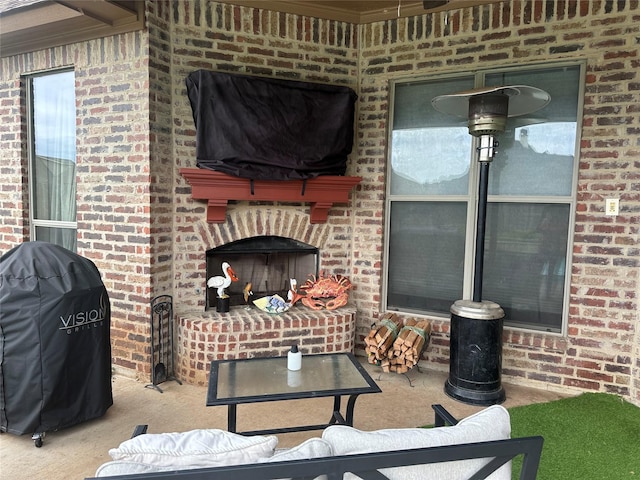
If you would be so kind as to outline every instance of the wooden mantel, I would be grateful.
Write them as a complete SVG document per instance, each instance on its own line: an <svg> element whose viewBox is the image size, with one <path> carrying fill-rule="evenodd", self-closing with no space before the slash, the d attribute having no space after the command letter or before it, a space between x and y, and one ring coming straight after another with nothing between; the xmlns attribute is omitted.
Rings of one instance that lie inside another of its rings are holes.
<svg viewBox="0 0 640 480"><path fill-rule="evenodd" d="M243 201L304 202L311 204L310 223L326 223L329 209L336 203L348 203L350 190L361 181L362 177L342 176L323 176L302 180L273 181L269 180L252 180L233 176L220 172L198 168L181 168L180 173L192 187L192 198L199 200L208 200L207 221L213 223L224 223L226 219L226 209L229 200Z"/></svg>

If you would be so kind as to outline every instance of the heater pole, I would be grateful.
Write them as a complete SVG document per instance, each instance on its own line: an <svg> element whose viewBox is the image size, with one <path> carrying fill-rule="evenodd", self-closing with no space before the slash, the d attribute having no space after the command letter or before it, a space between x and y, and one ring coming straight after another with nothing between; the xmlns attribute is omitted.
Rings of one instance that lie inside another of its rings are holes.
<svg viewBox="0 0 640 480"><path fill-rule="evenodd" d="M482 298L483 274L484 256L486 221L487 202L488 190L489 162L483 161L481 164L479 180L479 187L478 206L476 230L475 249L475 262L473 292L473 302L481 302Z"/></svg>

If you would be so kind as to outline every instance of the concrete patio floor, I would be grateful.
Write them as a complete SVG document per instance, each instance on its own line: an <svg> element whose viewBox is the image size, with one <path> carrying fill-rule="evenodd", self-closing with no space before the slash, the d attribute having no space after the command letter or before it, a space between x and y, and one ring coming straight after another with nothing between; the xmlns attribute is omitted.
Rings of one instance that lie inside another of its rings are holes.
<svg viewBox="0 0 640 480"><path fill-rule="evenodd" d="M93 476L98 466L110 460L108 450L129 438L136 424L149 424L149 433L184 431L197 428L211 428L226 429L227 407L205 407L206 388L169 381L161 385L164 393L148 388L142 383L116 375L113 379L114 404L103 417L56 432L48 432L40 449L35 447L30 435L18 436L6 433L0 434L0 479L15 480L43 478L49 480L78 480ZM360 359L367 370L383 391L378 394L360 395L355 406L354 427L363 430L420 426L433 423L433 412L430 405L437 403L444 405L455 417L462 418L483 408L462 403L448 397L442 390L447 374L429 370L425 367L415 368L406 374L383 373L381 369ZM306 400L270 402L238 406L238 430L284 427L294 425L324 423L330 417L333 401L330 397ZM551 401L569 395L554 391L540 390L504 383L507 399L503 405L507 407ZM308 438L321 435L320 431L279 434L279 447L293 446Z"/></svg>

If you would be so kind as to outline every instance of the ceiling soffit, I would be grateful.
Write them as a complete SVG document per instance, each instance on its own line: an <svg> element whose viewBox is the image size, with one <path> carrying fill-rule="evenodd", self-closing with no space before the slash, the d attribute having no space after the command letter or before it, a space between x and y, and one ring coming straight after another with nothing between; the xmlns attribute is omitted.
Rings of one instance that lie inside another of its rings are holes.
<svg viewBox="0 0 640 480"><path fill-rule="evenodd" d="M497 3L504 0L436 0L417 1L413 0L374 0L366 1L318 0L221 0L222 3L245 6L320 18L357 24L361 24L451 10L482 5L490 3Z"/></svg>
<svg viewBox="0 0 640 480"><path fill-rule="evenodd" d="M138 30L144 28L144 2L137 0L83 0L41 1L31 2L27 0L20 1L4 0L0 2L0 56L5 57L62 45Z"/></svg>
<svg viewBox="0 0 640 480"><path fill-rule="evenodd" d="M144 25L144 0L0 0L0 56L5 57L62 45L143 29ZM506 0L381 0L359 1L326 0L220 0L224 3L231 4L346 22L356 24L361 24L476 6Z"/></svg>

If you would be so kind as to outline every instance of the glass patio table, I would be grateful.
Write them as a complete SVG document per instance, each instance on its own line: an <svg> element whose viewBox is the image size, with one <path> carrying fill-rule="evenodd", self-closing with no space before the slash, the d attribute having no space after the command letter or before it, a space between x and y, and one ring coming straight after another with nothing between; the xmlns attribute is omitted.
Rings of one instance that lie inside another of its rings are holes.
<svg viewBox="0 0 640 480"><path fill-rule="evenodd" d="M302 359L302 368L298 371L288 371L287 366L287 357L257 358L229 360L214 360L211 364L206 405L211 406L227 405L228 409L228 431L246 435L283 433L323 429L332 424L342 424L352 426L355 403L360 394L375 393L382 391L351 352L328 354L304 355ZM327 424L298 426L241 432L236 432L237 404L313 398L334 396L333 411ZM341 414L341 400L343 396L348 396L345 415Z"/></svg>

